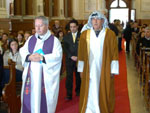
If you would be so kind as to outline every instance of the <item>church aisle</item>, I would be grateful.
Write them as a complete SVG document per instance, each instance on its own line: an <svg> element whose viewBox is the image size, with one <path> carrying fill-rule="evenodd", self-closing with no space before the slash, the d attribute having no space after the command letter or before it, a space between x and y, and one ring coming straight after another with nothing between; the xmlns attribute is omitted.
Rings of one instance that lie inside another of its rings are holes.
<svg viewBox="0 0 150 113"><path fill-rule="evenodd" d="M127 83L127 72L126 59L125 52L123 51L119 53L119 59L120 69L119 67L120 74L115 76L115 94L116 98L115 113L130 113L130 108L128 92ZM73 100L68 102L64 100L64 99L66 95L65 82L65 77L62 81L61 79L60 85L60 89L58 103L56 113L78 113L79 106L78 101L79 103L79 98L75 96L73 96ZM73 90L73 94L75 95L75 93ZM75 85L75 80L74 82L74 87ZM75 90L75 87L74 88Z"/></svg>
<svg viewBox="0 0 150 113"><path fill-rule="evenodd" d="M142 95L141 96L140 88L138 84L138 80L137 71L134 65L134 60L132 56L133 55L127 54L123 51L119 54L120 72L120 76L116 75L115 78L115 86L116 100L115 113L148 113L146 110L145 106L144 108L144 99ZM78 113L79 101L79 97L75 96L75 81L74 79L73 96L73 100L68 102L64 99L66 95L65 82L65 80L67 79L63 78L60 83L60 87L59 96L56 113ZM0 106L0 113L1 113L1 110L3 110L1 104ZM4 113L3 111L2 113Z"/></svg>
<svg viewBox="0 0 150 113"><path fill-rule="evenodd" d="M123 52L122 50L119 54L119 75L115 75L115 113L130 113L130 106L128 93L127 82L127 73L126 58L124 50Z"/></svg>
<svg viewBox="0 0 150 113"><path fill-rule="evenodd" d="M133 59L132 54L126 54L127 71L127 76L128 88L130 103L130 105L131 113L148 113L148 111L146 109L144 101L144 98L140 90L140 87L138 83L138 74L135 66L134 65L134 57Z"/></svg>

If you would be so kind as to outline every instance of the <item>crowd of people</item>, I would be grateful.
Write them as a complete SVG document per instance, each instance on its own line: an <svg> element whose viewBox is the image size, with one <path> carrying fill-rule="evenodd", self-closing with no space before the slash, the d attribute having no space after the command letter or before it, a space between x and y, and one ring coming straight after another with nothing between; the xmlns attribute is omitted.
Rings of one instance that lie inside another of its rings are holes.
<svg viewBox="0 0 150 113"><path fill-rule="evenodd" d="M48 19L43 16L35 17L35 27L30 31L18 31L17 36L11 36L6 33L0 33L0 60L2 61L0 65L1 69L0 82L0 96L2 96L2 90L4 86L9 80L9 69L3 69L3 66L8 66L8 60L10 59L16 62L16 81L22 81L23 83L21 96L23 101L22 106L22 113L27 113L28 110L33 112L40 113L40 108L43 112L54 113L56 107L58 95L59 85L59 74L62 74L62 66L66 67L66 101L72 101L73 79L73 74L75 71L76 81L76 96L80 96L80 113L98 113L101 111L104 113L111 112L115 109L109 109L114 107L114 101L111 99L114 98L114 91L112 91L113 87L114 75L119 74L118 52L122 51L122 38L125 38L126 42L126 51L130 53L130 41L132 40L132 36L135 35L139 38L136 47L136 51L139 55L139 47L142 46L150 47L150 28L145 24L139 27L137 22L132 21L127 23L127 26L123 30L123 25L118 18L112 23L108 23L107 18L102 12L94 11L89 17L87 24L83 25L79 25L78 21L74 19L70 20L64 29L57 19L51 29L49 29L49 23ZM65 55L65 65L63 65L62 59L62 55ZM27 94L25 93L28 88L31 91ZM109 104L113 107L107 107L110 105L104 106L104 105ZM65 33L64 30L69 27ZM30 106L29 101L31 101L31 105ZM46 104L50 107L48 109ZM109 81L105 81L106 78ZM111 94L113 96L108 96ZM52 85L49 87L48 85ZM37 94L35 97L35 93ZM39 96L41 97L39 100Z"/></svg>

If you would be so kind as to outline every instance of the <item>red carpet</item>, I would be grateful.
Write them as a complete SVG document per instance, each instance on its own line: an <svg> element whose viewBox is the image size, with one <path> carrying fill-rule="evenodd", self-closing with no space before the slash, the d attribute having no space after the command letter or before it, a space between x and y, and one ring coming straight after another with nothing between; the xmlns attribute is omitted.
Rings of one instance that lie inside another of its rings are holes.
<svg viewBox="0 0 150 113"><path fill-rule="evenodd" d="M79 96L78 98L75 94L75 75L74 77L73 80L74 78L73 85L73 94L72 101L67 101L65 100L66 94L65 81L66 81L65 77L62 81L61 79L60 85L59 94L58 102L56 110L56 113L78 113L79 109L78 107L79 105Z"/></svg>
<svg viewBox="0 0 150 113"><path fill-rule="evenodd" d="M127 73L125 53L123 50L121 53L120 51L119 58L119 62L120 68L119 68L120 73L119 77L117 74L115 77L115 92L116 100L115 109L115 113L130 113L130 109L128 93L127 84ZM64 79L62 80L61 80L60 84L60 88L58 102L57 106L56 113L78 113L79 107L78 109L79 105L79 98L75 96L75 81L74 82L73 98L72 101L65 101L65 99L64 99L66 95L65 83L65 79ZM73 79L75 80L75 78Z"/></svg>
<svg viewBox="0 0 150 113"><path fill-rule="evenodd" d="M119 69L120 67L119 72L119 76L116 75L115 78L115 97L116 101L115 106L115 113L130 113L130 107L128 94L127 81L127 74L126 59L125 53L123 50L121 53L120 51L119 58L119 67L120 65Z"/></svg>

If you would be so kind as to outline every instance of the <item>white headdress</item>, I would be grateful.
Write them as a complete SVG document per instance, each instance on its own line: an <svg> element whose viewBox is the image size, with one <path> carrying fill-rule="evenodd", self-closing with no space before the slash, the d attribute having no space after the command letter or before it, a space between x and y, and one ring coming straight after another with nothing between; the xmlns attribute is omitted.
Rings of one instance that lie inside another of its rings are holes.
<svg viewBox="0 0 150 113"><path fill-rule="evenodd" d="M100 19L104 19L103 28L110 28L108 26L108 22L106 17L100 12L98 11L94 11L94 13L93 11L89 17L88 22L88 23L84 25L81 31L82 32L88 29L91 29L93 27L92 24L92 19L95 18Z"/></svg>

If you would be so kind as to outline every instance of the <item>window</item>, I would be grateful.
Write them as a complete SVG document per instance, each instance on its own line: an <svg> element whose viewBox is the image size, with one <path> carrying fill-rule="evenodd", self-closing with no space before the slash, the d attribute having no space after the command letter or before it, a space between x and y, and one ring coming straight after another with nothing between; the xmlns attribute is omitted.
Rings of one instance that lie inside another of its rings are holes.
<svg viewBox="0 0 150 113"><path fill-rule="evenodd" d="M135 21L135 9L131 9L131 20Z"/></svg>
<svg viewBox="0 0 150 113"><path fill-rule="evenodd" d="M122 25L125 25L123 26L125 29L126 24L129 20L129 16L128 11L129 13L129 8L127 8L127 4L123 1L125 0L115 0L111 3L110 8L111 6L110 11L109 15L110 13L109 18L110 16L109 20L110 24L111 22L112 24L115 19L119 19L121 21ZM134 18L133 16L132 18Z"/></svg>
<svg viewBox="0 0 150 113"><path fill-rule="evenodd" d="M116 0L112 2L111 7L117 7L118 5L118 0Z"/></svg>
<svg viewBox="0 0 150 113"><path fill-rule="evenodd" d="M119 0L119 7L127 7L126 3L122 0Z"/></svg>
<svg viewBox="0 0 150 113"><path fill-rule="evenodd" d="M114 8L115 7L127 7L126 3L122 0L114 0L111 5L110 7Z"/></svg>

